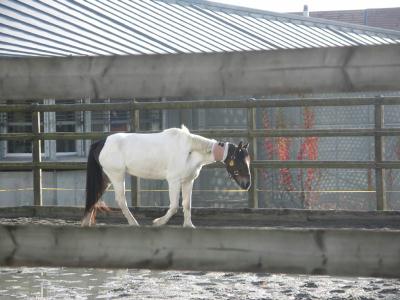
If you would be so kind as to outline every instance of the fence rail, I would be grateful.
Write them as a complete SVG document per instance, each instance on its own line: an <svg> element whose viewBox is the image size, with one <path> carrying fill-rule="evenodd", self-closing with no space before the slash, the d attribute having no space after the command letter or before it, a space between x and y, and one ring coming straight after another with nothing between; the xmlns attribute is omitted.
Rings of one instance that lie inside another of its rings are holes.
<svg viewBox="0 0 400 300"><path fill-rule="evenodd" d="M0 112L29 112L33 111L42 112L88 111L128 110L154 110L177 109L228 108L263 108L286 107L334 106L357 106L380 105L396 105L400 104L400 97L396 96L378 96L376 97L354 97L328 98L312 98L290 99L267 99L229 100L203 100L181 101L155 102L139 102L135 101L120 103L93 103L71 104L16 104L0 105Z"/></svg>
<svg viewBox="0 0 400 300"><path fill-rule="evenodd" d="M192 133L201 135L207 137L344 137L387 136L400 136L400 128L384 128L380 130L370 129L310 129L306 130L300 129L293 129L289 130L283 129L263 129L247 130L239 129L213 130L191 130ZM0 140L33 140L37 135L40 140L65 140L88 139L97 139L104 138L115 132L54 132L50 133L39 133L35 135L34 133L0 133ZM137 133L151 133L151 131L142 131L138 130Z"/></svg>
<svg viewBox="0 0 400 300"><path fill-rule="evenodd" d="M380 97L349 97L337 99L327 98L278 99L220 100L177 101L165 102L139 102L133 101L121 103L108 103L96 104L92 103L78 104L18 104L0 105L0 112L25 112L32 113L33 133L0 133L0 140L33 140L32 162L0 162L0 171L33 170L34 205L42 205L42 170L83 170L87 167L85 162L41 162L41 140L56 140L99 139L108 136L110 132L78 132L74 133L66 132L45 133L40 131L40 112L91 111L126 110L131 111L131 132L140 132L138 117L141 110L195 109L214 108L243 108L248 109L248 116L247 129L207 130L191 131L204 136L215 137L246 137L253 146L251 152L253 160L251 166L254 181L249 192L249 207L258 208L257 188L257 168L343 168L348 169L359 168L374 169L376 178L376 197L378 210L386 210L387 206L385 194L384 169L400 169L400 161L384 161L383 136L400 136L400 128L383 128L383 105L400 105L400 97ZM354 137L369 136L374 137L375 147L375 157L373 161L283 161L257 160L256 137L310 137ZM364 106L366 105L373 106L375 111L375 121L374 128L366 129L288 129L256 129L255 112L257 108L328 106ZM132 205L136 206L139 202L139 186L137 179L133 179L131 184L135 187L137 192L132 194ZM222 167L221 163L215 163L209 167Z"/></svg>

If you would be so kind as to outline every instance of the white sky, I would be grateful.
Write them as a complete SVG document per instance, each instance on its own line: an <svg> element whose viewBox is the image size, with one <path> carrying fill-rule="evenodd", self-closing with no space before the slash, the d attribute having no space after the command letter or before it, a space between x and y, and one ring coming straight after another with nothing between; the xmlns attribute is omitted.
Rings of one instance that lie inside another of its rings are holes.
<svg viewBox="0 0 400 300"><path fill-rule="evenodd" d="M308 4L309 11L343 10L363 9L374 8L400 7L400 0L212 0L210 1L255 8L277 12L298 12L303 11L304 4Z"/></svg>

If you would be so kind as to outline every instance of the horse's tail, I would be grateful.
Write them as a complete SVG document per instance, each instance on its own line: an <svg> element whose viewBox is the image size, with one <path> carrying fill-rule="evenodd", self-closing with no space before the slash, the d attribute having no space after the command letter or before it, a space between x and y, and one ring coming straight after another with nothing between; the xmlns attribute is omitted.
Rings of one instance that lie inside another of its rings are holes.
<svg viewBox="0 0 400 300"><path fill-rule="evenodd" d="M99 161L99 156L102 149L105 143L106 139L95 142L91 145L88 157L87 164L86 189L86 202L84 214L84 218L81 225L87 225L83 223L87 223L89 225L95 221L96 205L99 200L107 187L109 181L107 177L104 173L101 165Z"/></svg>

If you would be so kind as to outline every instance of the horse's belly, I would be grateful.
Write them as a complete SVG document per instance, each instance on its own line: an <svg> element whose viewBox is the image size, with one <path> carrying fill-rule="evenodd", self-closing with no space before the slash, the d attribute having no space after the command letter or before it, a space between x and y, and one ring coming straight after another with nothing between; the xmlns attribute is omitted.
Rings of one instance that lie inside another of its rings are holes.
<svg viewBox="0 0 400 300"><path fill-rule="evenodd" d="M165 173L160 172L156 172L143 170L129 170L128 168L128 173L133 176L135 176L146 179L164 179L166 178Z"/></svg>
<svg viewBox="0 0 400 300"><path fill-rule="evenodd" d="M144 159L140 161L136 159L134 160L128 161L126 166L127 168L127 172L131 175L143 178L150 179L166 179L166 168L165 164L161 161L153 160L146 160ZM149 161L154 161L150 164Z"/></svg>

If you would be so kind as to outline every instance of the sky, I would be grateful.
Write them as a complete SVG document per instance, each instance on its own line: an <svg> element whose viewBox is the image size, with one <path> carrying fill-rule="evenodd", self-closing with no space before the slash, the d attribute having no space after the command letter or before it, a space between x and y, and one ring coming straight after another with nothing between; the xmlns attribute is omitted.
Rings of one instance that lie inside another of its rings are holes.
<svg viewBox="0 0 400 300"><path fill-rule="evenodd" d="M296 12L303 11L304 4L308 4L309 11L343 10L363 9L374 8L400 7L400 0L211 0L211 1L254 8L277 12Z"/></svg>

